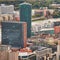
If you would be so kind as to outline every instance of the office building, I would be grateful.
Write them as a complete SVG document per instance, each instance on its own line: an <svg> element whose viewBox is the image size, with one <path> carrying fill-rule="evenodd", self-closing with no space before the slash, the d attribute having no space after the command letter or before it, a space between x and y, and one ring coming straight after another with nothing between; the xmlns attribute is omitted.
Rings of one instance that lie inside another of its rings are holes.
<svg viewBox="0 0 60 60"><path fill-rule="evenodd" d="M27 41L26 43L27 37L27 26L26 22L16 22L8 21L10 22L5 21L1 23L2 25L2 44L7 45L11 45L13 47L21 48L26 47L26 45Z"/></svg>
<svg viewBox="0 0 60 60"><path fill-rule="evenodd" d="M31 36L31 4L27 3L23 3L19 5L20 9L20 21L28 23L27 24L27 37L30 38Z"/></svg>

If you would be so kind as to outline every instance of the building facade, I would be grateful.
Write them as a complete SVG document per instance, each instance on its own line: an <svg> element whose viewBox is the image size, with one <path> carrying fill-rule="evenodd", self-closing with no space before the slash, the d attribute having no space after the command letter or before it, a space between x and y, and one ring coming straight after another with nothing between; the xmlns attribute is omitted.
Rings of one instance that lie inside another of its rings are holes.
<svg viewBox="0 0 60 60"><path fill-rule="evenodd" d="M0 23L2 24L2 44L7 45L11 45L12 47L16 47L21 48L26 47L27 34L27 24L24 22L6 22L8 21Z"/></svg>
<svg viewBox="0 0 60 60"><path fill-rule="evenodd" d="M28 23L27 24L27 37L30 38L31 36L31 4L27 3L23 3L19 5L20 9L20 21Z"/></svg>

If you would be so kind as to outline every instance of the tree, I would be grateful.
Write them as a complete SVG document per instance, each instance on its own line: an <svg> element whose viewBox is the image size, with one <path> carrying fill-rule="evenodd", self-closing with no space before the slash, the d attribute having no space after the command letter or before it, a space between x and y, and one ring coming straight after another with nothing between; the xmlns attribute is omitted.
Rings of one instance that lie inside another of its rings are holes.
<svg viewBox="0 0 60 60"><path fill-rule="evenodd" d="M40 8L39 3L40 2L36 2L32 4L33 8Z"/></svg>
<svg viewBox="0 0 60 60"><path fill-rule="evenodd" d="M60 18L60 11L56 9L53 13L53 18Z"/></svg>
<svg viewBox="0 0 60 60"><path fill-rule="evenodd" d="M55 3L60 3L60 0L37 0L34 2L29 2L32 3L33 8L37 8L44 7L49 7L50 4Z"/></svg>

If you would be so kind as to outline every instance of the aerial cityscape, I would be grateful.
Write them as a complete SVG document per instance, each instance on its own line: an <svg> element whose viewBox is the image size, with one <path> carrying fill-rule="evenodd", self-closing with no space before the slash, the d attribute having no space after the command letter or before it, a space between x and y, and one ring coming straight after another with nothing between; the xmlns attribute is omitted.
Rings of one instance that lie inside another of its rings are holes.
<svg viewBox="0 0 60 60"><path fill-rule="evenodd" d="M0 60L60 60L60 0L0 0Z"/></svg>

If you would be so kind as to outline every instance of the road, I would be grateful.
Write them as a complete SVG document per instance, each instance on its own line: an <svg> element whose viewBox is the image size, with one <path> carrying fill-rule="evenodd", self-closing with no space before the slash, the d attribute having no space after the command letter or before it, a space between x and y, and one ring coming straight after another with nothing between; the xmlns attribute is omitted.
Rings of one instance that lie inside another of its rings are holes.
<svg viewBox="0 0 60 60"><path fill-rule="evenodd" d="M38 17L36 18L32 18L33 22L35 20L37 20L41 19L41 17Z"/></svg>

